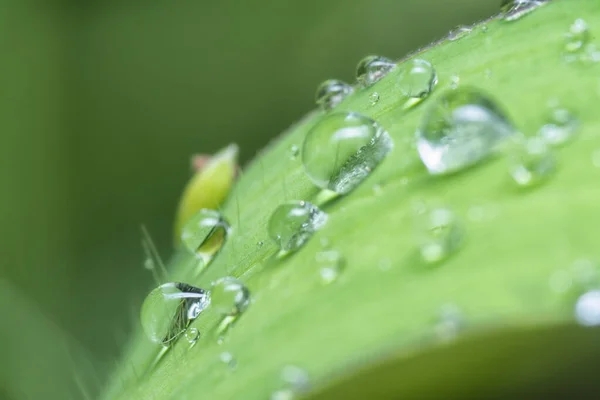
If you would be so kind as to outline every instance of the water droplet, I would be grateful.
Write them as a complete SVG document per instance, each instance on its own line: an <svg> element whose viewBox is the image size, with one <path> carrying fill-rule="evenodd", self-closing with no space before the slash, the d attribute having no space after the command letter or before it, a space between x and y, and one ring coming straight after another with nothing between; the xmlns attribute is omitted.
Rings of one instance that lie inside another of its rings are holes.
<svg viewBox="0 0 600 400"><path fill-rule="evenodd" d="M295 395L293 391L289 389L282 389L273 392L270 397L270 400L293 400L295 399Z"/></svg>
<svg viewBox="0 0 600 400"><path fill-rule="evenodd" d="M590 37L590 32L587 23L582 19L576 19L570 27L568 32L565 36L565 45L564 50L568 53L575 53L582 52L589 41Z"/></svg>
<svg viewBox="0 0 600 400"><path fill-rule="evenodd" d="M380 196L383 192L383 190L380 184L374 184L372 190L373 188L373 192L376 196Z"/></svg>
<svg viewBox="0 0 600 400"><path fill-rule="evenodd" d="M185 332L185 337L188 342L189 342L191 348L192 347L193 347L196 343L200 336L200 331L196 328L188 328Z"/></svg>
<svg viewBox="0 0 600 400"><path fill-rule="evenodd" d="M402 66L402 71L398 77L396 87L402 92L404 96L411 98L425 98L432 92L437 82L437 75L435 70L431 64L428 61L420 59L412 59Z"/></svg>
<svg viewBox="0 0 600 400"><path fill-rule="evenodd" d="M273 392L270 397L271 400L292 400L298 397L297 395L304 393L309 389L309 377L306 371L296 366L288 365L283 368L281 372L281 378L285 386L279 390Z"/></svg>
<svg viewBox="0 0 600 400"><path fill-rule="evenodd" d="M572 276L570 272L565 270L560 270L555 272L550 276L549 283L550 289L554 292L560 294L568 292L572 286L573 282Z"/></svg>
<svg viewBox="0 0 600 400"><path fill-rule="evenodd" d="M555 169L555 160L546 143L543 139L539 137L525 138L516 136L512 142L509 151L508 157L510 174L515 182L520 186L528 187L539 183L549 177Z"/></svg>
<svg viewBox="0 0 600 400"><path fill-rule="evenodd" d="M326 223L327 219L327 214L309 202L301 201L291 201L283 204L276 208L270 218L268 225L268 231L270 236L278 245L282 251L289 252L297 250L309 240L312 235Z"/></svg>
<svg viewBox="0 0 600 400"><path fill-rule="evenodd" d="M460 77L457 75L452 75L450 79L450 87L453 89L457 89L460 83Z"/></svg>
<svg viewBox="0 0 600 400"><path fill-rule="evenodd" d="M211 290L211 303L217 312L230 316L234 316L243 313L249 305L250 299L250 293L247 287L240 281L232 277L225 277L219 279L213 283Z"/></svg>
<svg viewBox="0 0 600 400"><path fill-rule="evenodd" d="M386 57L372 55L364 58L358 63L356 74L358 82L364 87L369 87L378 81L393 69L395 68L396 64Z"/></svg>
<svg viewBox="0 0 600 400"><path fill-rule="evenodd" d="M257 241L257 245L259 248L263 247L264 243L264 241L259 241L258 243Z"/></svg>
<svg viewBox="0 0 600 400"><path fill-rule="evenodd" d="M299 146L294 144L294 145L291 146L289 151L290 157L293 160L295 160L299 154L300 150Z"/></svg>
<svg viewBox="0 0 600 400"><path fill-rule="evenodd" d="M206 265L210 260L220 249L224 243L229 232L229 226L225 219L218 211L207 209L202 209L186 222L183 228L181 238L184 245L189 252L196 255Z"/></svg>
<svg viewBox="0 0 600 400"><path fill-rule="evenodd" d="M578 120L568 109L557 106L551 108L547 123L540 128L539 135L550 145L557 146L566 143L574 134L578 126Z"/></svg>
<svg viewBox="0 0 600 400"><path fill-rule="evenodd" d="M455 338L464 327L465 323L465 318L460 308L453 304L446 304L440 308L438 317L434 329L435 334L438 340L446 342Z"/></svg>
<svg viewBox="0 0 600 400"><path fill-rule="evenodd" d="M451 41L455 41L460 39L466 36L470 33L472 32L472 27L466 26L461 25L452 30L448 35L447 39Z"/></svg>
<svg viewBox="0 0 600 400"><path fill-rule="evenodd" d="M547 2L549 0L504 0L501 4L501 9L503 20L508 21L514 21L519 19L528 14L534 10Z"/></svg>
<svg viewBox="0 0 600 400"><path fill-rule="evenodd" d="M373 106L377 104L380 98L380 96L378 92L374 92L369 95L369 101L371 106Z"/></svg>
<svg viewBox="0 0 600 400"><path fill-rule="evenodd" d="M235 369L237 365L237 361L231 353L227 352L221 352L219 356L220 360L225 364L231 369Z"/></svg>
<svg viewBox="0 0 600 400"><path fill-rule="evenodd" d="M584 326L596 326L600 325L600 290L592 290L580 296L575 305L575 316L578 323Z"/></svg>
<svg viewBox="0 0 600 400"><path fill-rule="evenodd" d="M335 107L343 101L343 100L355 90L350 85L342 81L333 79L325 81L318 86L316 94L316 103L324 110L329 110Z"/></svg>
<svg viewBox="0 0 600 400"><path fill-rule="evenodd" d="M210 298L207 292L202 289L198 288L182 283L167 283L162 285L150 292L144 301L141 311L141 321L143 329L150 340L157 343L167 344L184 332L191 321L197 318L202 311L210 304Z"/></svg>
<svg viewBox="0 0 600 400"><path fill-rule="evenodd" d="M456 216L449 208L437 208L429 209L426 207L416 210L417 239L421 256L425 262L431 264L439 262L447 258L458 248L462 241L463 231Z"/></svg>
<svg viewBox="0 0 600 400"><path fill-rule="evenodd" d="M322 284L330 284L338 279L344 268L345 260L341 253L336 250L319 251L316 255L316 261L320 269L319 271Z"/></svg>
<svg viewBox="0 0 600 400"><path fill-rule="evenodd" d="M386 131L370 118L356 113L334 113L323 117L308 133L303 144L302 155L302 161L306 172L311 180L320 188L327 189L339 194L346 194L357 186L374 170L391 150L393 146L392 140Z"/></svg>
<svg viewBox="0 0 600 400"><path fill-rule="evenodd" d="M466 87L461 87L444 93L426 112L420 127L417 131L417 147L421 160L431 174L443 174L457 171L475 164L495 152L503 141L514 133L514 129L504 114L494 102L489 97L475 89Z"/></svg>

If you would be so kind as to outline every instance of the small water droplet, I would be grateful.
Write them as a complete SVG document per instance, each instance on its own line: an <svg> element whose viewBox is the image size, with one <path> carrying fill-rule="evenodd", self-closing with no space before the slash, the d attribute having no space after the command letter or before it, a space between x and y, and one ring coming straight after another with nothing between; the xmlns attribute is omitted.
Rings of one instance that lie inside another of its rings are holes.
<svg viewBox="0 0 600 400"><path fill-rule="evenodd" d="M508 21L514 21L519 19L546 3L549 0L504 0L501 4L501 9L503 20Z"/></svg>
<svg viewBox="0 0 600 400"><path fill-rule="evenodd" d="M369 102L371 106L373 106L377 104L379 102L380 96L378 92L374 92L369 95Z"/></svg>
<svg viewBox="0 0 600 400"><path fill-rule="evenodd" d="M316 260L319 270L322 284L328 284L332 283L338 279L344 268L345 260L341 253L336 250L319 251L316 255Z"/></svg>
<svg viewBox="0 0 600 400"><path fill-rule="evenodd" d="M592 290L580 296L575 305L575 316L578 323L584 326L596 326L600 325L600 290Z"/></svg>
<svg viewBox="0 0 600 400"><path fill-rule="evenodd" d="M460 77L457 75L452 75L450 79L450 87L453 89L457 89L460 83Z"/></svg>
<svg viewBox="0 0 600 400"><path fill-rule="evenodd" d="M380 196L383 192L383 190L380 184L374 184L372 190L373 188L373 192L376 196Z"/></svg>
<svg viewBox="0 0 600 400"><path fill-rule="evenodd" d="M303 201L291 201L278 206L271 216L268 225L268 232L270 236L278 245L283 252L289 252L297 250L309 240L311 236L325 224L327 220L327 214L311 203Z"/></svg>
<svg viewBox="0 0 600 400"><path fill-rule="evenodd" d="M581 18L574 21L570 27L569 30L565 36L565 44L564 48L565 52L570 53L575 53L582 52L589 41L590 37L590 32L587 23Z"/></svg>
<svg viewBox="0 0 600 400"><path fill-rule="evenodd" d="M395 68L396 64L386 57L372 55L364 58L358 63L356 74L358 82L364 87L369 87L378 81L393 69Z"/></svg>
<svg viewBox="0 0 600 400"><path fill-rule="evenodd" d="M348 84L342 81L333 79L325 81L318 86L316 94L316 103L324 110L329 110L335 107L339 104L349 95L355 90Z"/></svg>
<svg viewBox="0 0 600 400"><path fill-rule="evenodd" d="M427 97L433 90L438 81L436 72L433 66L428 61L420 59L412 59L402 66L402 72L399 74L396 85L398 89L402 92L404 96L411 98L416 98L421 99Z"/></svg>
<svg viewBox="0 0 600 400"><path fill-rule="evenodd" d="M181 239L185 247L190 253L194 254L206 265L215 254L220 250L224 243L229 232L229 225L222 215L218 211L207 209L201 209L191 218L185 224L182 231Z"/></svg>
<svg viewBox="0 0 600 400"><path fill-rule="evenodd" d="M519 137L515 137L510 147L508 157L510 174L517 185L527 187L537 184L549 177L555 169L555 160L546 143L543 138L537 137L527 138Z"/></svg>
<svg viewBox="0 0 600 400"><path fill-rule="evenodd" d="M538 134L550 145L554 146L558 146L563 144L573 137L578 125L578 120L568 109L556 106L552 108L546 124L541 127Z"/></svg>
<svg viewBox="0 0 600 400"><path fill-rule="evenodd" d="M300 150L299 146L294 144L294 145L291 146L289 151L290 157L293 160L295 160L299 154Z"/></svg>
<svg viewBox="0 0 600 400"><path fill-rule="evenodd" d="M460 39L466 36L472 32L472 27L460 25L451 31L448 35L447 39L451 41L455 41Z"/></svg>
<svg viewBox="0 0 600 400"><path fill-rule="evenodd" d="M211 290L211 303L217 312L224 315L233 316L243 313L250 303L250 293L247 287L238 279L231 277L225 277L219 279L213 283Z"/></svg>
<svg viewBox="0 0 600 400"><path fill-rule="evenodd" d="M458 248L462 241L463 233L456 215L449 208L436 208L430 209L426 207L416 210L417 239L421 256L425 262L431 264L439 262L447 258Z"/></svg>
<svg viewBox="0 0 600 400"><path fill-rule="evenodd" d="M191 321L197 318L200 314L210 303L210 298L208 293L202 289L198 288L182 283L167 283L158 287L149 293L144 302L141 309L141 323L144 330L149 339L153 342L166 345L184 332Z"/></svg>
<svg viewBox="0 0 600 400"><path fill-rule="evenodd" d="M296 366L288 365L281 370L281 379L283 382L284 387L273 392L270 397L270 400L292 400L297 398L301 394L306 392L310 388L309 377L306 371Z"/></svg>
<svg viewBox="0 0 600 400"><path fill-rule="evenodd" d="M264 243L264 241L259 241L258 243L257 241L257 245L259 248L263 247Z"/></svg>
<svg viewBox="0 0 600 400"><path fill-rule="evenodd" d="M222 362L226 365L231 369L235 369L237 366L237 361L231 353L227 352L221 352L219 356L221 362Z"/></svg>
<svg viewBox="0 0 600 400"><path fill-rule="evenodd" d="M465 327L465 318L460 308L453 304L446 304L440 308L436 323L434 327L434 332L438 340L445 342L455 339L458 334Z"/></svg>
<svg viewBox="0 0 600 400"><path fill-rule="evenodd" d="M507 118L494 101L484 94L475 89L466 87L461 87L455 90L450 90L437 99L435 103L426 111L420 127L417 131L417 147L421 160L431 174L444 174L456 171L473 165L497 151L506 138L514 134L514 129Z"/></svg>
<svg viewBox="0 0 600 400"><path fill-rule="evenodd" d="M296 396L295 396L294 392L290 389L282 389L273 392L270 397L270 400L294 400Z"/></svg>
<svg viewBox="0 0 600 400"><path fill-rule="evenodd" d="M333 113L326 116L310 129L304 141L302 152L302 160L305 171L311 180L320 188L330 190L338 194L346 194L360 184L383 160L393 147L392 139L386 131L370 118L356 113Z"/></svg>
<svg viewBox="0 0 600 400"><path fill-rule="evenodd" d="M190 347L193 347L196 343L200 336L200 331L196 328L188 328L185 332L185 337L186 339L190 345Z"/></svg>
<svg viewBox="0 0 600 400"><path fill-rule="evenodd" d="M481 28L480 28L483 33L487 33L489 29L487 25L481 25Z"/></svg>

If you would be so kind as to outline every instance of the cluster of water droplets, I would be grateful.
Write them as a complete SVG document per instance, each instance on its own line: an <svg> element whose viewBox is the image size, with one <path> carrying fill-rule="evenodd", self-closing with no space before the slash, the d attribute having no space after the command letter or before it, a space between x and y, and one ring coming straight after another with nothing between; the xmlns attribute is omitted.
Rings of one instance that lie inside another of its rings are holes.
<svg viewBox="0 0 600 400"><path fill-rule="evenodd" d="M563 49L563 56L566 62L572 62L593 63L600 62L600 50L595 43L591 41L592 35L587 23L584 19L580 18L574 21L570 26L566 34Z"/></svg>
<svg viewBox="0 0 600 400"><path fill-rule="evenodd" d="M503 0L501 4L501 8L502 16L503 20L508 21L515 21L530 13L541 6L547 3L550 0Z"/></svg>

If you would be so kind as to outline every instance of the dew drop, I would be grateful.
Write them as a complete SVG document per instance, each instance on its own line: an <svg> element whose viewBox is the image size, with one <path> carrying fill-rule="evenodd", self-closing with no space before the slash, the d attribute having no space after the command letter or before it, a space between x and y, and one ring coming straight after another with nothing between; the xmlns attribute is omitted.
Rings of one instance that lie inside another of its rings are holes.
<svg viewBox="0 0 600 400"><path fill-rule="evenodd" d="M514 21L519 19L528 14L537 8L543 5L549 1L547 0L503 0L501 4L501 8L502 16L504 21Z"/></svg>
<svg viewBox="0 0 600 400"><path fill-rule="evenodd" d="M342 272L345 264L345 260L342 254L336 250L327 250L316 253L316 261L319 268L319 273L321 278L321 282L326 285L332 283L338 279Z"/></svg>
<svg viewBox="0 0 600 400"><path fill-rule="evenodd" d="M568 109L560 107L553 107L550 112L547 122L540 129L538 133L546 142L548 144L552 146L558 146L564 144L572 138L578 126L578 120Z"/></svg>
<svg viewBox="0 0 600 400"><path fill-rule="evenodd" d="M374 92L369 95L369 102L371 106L373 106L377 104L379 102L380 96L378 92Z"/></svg>
<svg viewBox="0 0 600 400"><path fill-rule="evenodd" d="M450 87L453 89L457 89L460 83L460 77L457 75L452 75L450 79Z"/></svg>
<svg viewBox="0 0 600 400"><path fill-rule="evenodd" d="M309 131L304 141L302 151L302 162L305 170L310 179L320 188L330 190L338 194L346 194L360 184L381 162L393 147L392 139L386 131L370 118L356 113L334 113L324 117Z"/></svg>
<svg viewBox="0 0 600 400"><path fill-rule="evenodd" d="M283 252L291 252L297 250L307 242L313 234L323 226L327 220L327 214L311 203L303 201L291 201L283 204L276 208L270 218L268 225L268 232L270 236L277 244Z"/></svg>
<svg viewBox="0 0 600 400"><path fill-rule="evenodd" d="M565 36L565 44L564 49L566 53L575 53L582 52L589 41L590 37L590 32L587 23L581 18L574 21L569 30Z"/></svg>
<svg viewBox="0 0 600 400"><path fill-rule="evenodd" d="M211 304L219 314L230 316L235 316L241 314L246 310L250 302L250 293L247 287L238 279L231 277L225 277L219 279L213 283L211 290Z"/></svg>
<svg viewBox="0 0 600 400"><path fill-rule="evenodd" d="M309 388L309 377L307 372L303 369L293 365L286 365L281 372L281 379L283 382L283 388L272 393L269 400L289 400L296 399L301 394L306 392Z"/></svg>
<svg viewBox="0 0 600 400"><path fill-rule="evenodd" d="M447 39L450 41L455 41L460 39L466 36L472 32L472 27L466 26L461 25L452 30L448 35Z"/></svg>
<svg viewBox="0 0 600 400"><path fill-rule="evenodd" d="M141 323L144 330L149 339L153 342L166 345L184 332L191 321L197 318L200 314L210 303L210 298L208 293L202 289L198 288L182 283L166 283L158 287L149 293L144 302L141 309Z"/></svg>
<svg viewBox="0 0 600 400"><path fill-rule="evenodd" d="M463 233L456 215L449 208L437 208L429 209L425 207L416 211L417 239L421 256L426 263L433 264L441 261L449 257L458 248L462 241Z"/></svg>
<svg viewBox="0 0 600 400"><path fill-rule="evenodd" d="M259 241L258 243L257 241L257 246L260 248L264 246L264 241Z"/></svg>
<svg viewBox="0 0 600 400"><path fill-rule="evenodd" d="M575 316L578 323L584 326L596 326L600 325L600 290L591 290L580 296L575 305Z"/></svg>
<svg viewBox="0 0 600 400"><path fill-rule="evenodd" d="M200 331L196 328L188 328L185 332L185 337L186 339L190 345L190 347L193 347L196 343L200 336Z"/></svg>
<svg viewBox="0 0 600 400"><path fill-rule="evenodd" d="M334 108L344 100L348 96L355 90L350 85L342 81L330 79L325 81L318 86L316 94L316 104L322 109L326 111Z"/></svg>
<svg viewBox="0 0 600 400"><path fill-rule="evenodd" d="M221 362L222 362L226 365L231 369L235 369L237 366L237 361L231 353L227 352L221 352L219 356Z"/></svg>
<svg viewBox="0 0 600 400"><path fill-rule="evenodd" d="M465 318L460 308L453 304L446 304L440 308L436 323L434 327L434 332L438 340L446 342L455 338L464 327L465 323Z"/></svg>
<svg viewBox="0 0 600 400"><path fill-rule="evenodd" d="M555 166L555 160L546 143L543 138L537 137L527 138L519 137L515 137L509 148L508 160L509 162L509 171L515 183L520 186L527 187L537 184L549 177L553 173Z"/></svg>
<svg viewBox="0 0 600 400"><path fill-rule="evenodd" d="M449 90L439 98L426 112L420 126L417 131L417 147L421 160L431 174L444 174L454 172L475 164L494 153L505 139L514 134L514 129L503 112L499 108L494 101L484 94L473 88L461 87L455 90Z"/></svg>
<svg viewBox="0 0 600 400"><path fill-rule="evenodd" d="M356 74L358 82L364 87L369 87L378 81L393 69L395 68L396 64L386 57L372 55L364 58L358 63Z"/></svg>
<svg viewBox="0 0 600 400"><path fill-rule="evenodd" d="M396 85L403 95L410 98L425 98L432 92L437 82L437 75L435 69L428 61L420 59L412 59L402 66L402 72L399 74Z"/></svg>
<svg viewBox="0 0 600 400"><path fill-rule="evenodd" d="M207 264L210 260L221 248L224 243L229 232L229 226L225 219L218 211L207 209L202 209L186 222L182 231L181 238L184 245L188 251Z"/></svg>
<svg viewBox="0 0 600 400"><path fill-rule="evenodd" d="M294 145L291 146L289 150L290 158L290 159L295 160L299 154L300 150L299 146L294 144Z"/></svg>

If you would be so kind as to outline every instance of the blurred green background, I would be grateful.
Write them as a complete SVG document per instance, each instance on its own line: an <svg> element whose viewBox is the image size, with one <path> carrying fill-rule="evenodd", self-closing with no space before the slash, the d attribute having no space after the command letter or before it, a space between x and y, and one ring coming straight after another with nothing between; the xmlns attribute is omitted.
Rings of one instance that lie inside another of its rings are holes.
<svg viewBox="0 0 600 400"><path fill-rule="evenodd" d="M233 141L241 146L242 164L252 158L258 150L312 108L316 84L329 77L352 81L357 61L369 53L381 54L397 59L441 36L456 25L471 23L497 12L500 0L223 0L144 0L66 1L5 0L0 3L0 41L2 48L0 125L2 129L0 211L2 215L0 305L3 321L0 330L0 350L5 362L0 374L0 398L33 398L23 374L37 377L37 385L51 387L45 398L64 388L56 382L72 379L71 357L42 351L61 339L84 350L101 382L136 320L139 305L152 283L151 275L141 267L140 224L146 224L165 259L169 255L172 236L172 220L179 195L190 174L188 161L193 153L211 153ZM34 362L28 357L55 358L55 362Z"/></svg>

